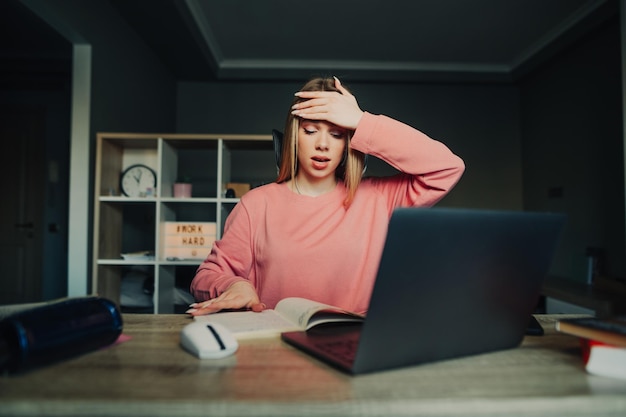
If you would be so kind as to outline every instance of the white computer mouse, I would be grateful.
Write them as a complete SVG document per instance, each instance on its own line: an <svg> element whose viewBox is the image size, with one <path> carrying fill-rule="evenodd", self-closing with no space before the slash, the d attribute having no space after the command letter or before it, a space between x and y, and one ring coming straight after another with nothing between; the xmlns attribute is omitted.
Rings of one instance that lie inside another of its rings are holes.
<svg viewBox="0 0 626 417"><path fill-rule="evenodd" d="M216 359L225 357L233 354L238 349L238 342L230 331L223 326L217 323L194 321L183 328L181 332L181 345L188 351L201 359Z"/></svg>

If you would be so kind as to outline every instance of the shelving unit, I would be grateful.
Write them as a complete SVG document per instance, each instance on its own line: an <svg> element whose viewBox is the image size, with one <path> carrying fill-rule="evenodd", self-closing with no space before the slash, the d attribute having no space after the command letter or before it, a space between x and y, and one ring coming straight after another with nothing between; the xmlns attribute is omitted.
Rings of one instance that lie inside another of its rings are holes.
<svg viewBox="0 0 626 417"><path fill-rule="evenodd" d="M164 257L163 223L171 221L196 222L216 222L216 238L221 236L226 218L239 199L226 197L225 183L234 182L249 183L253 187L275 180L276 170L271 135L159 134L124 133L98 133L95 165L92 291L120 304L122 282L126 277L145 278L154 287L151 306L147 311L155 313L170 313L175 311L175 289L179 281L188 284L201 260L169 260ZM119 183L122 171L129 166L138 163L147 165L157 173L157 186L152 195L147 197L131 198L121 195ZM179 176L192 176L193 193L191 198L174 198L172 188ZM121 253L150 252L155 256L145 259L123 259Z"/></svg>

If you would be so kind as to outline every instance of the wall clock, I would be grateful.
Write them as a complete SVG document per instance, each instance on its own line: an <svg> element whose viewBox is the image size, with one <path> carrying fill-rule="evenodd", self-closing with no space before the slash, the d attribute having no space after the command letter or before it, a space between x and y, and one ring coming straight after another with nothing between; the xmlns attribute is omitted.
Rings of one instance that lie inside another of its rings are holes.
<svg viewBox="0 0 626 417"><path fill-rule="evenodd" d="M120 179L120 188L123 194L130 197L144 197L150 195L154 195L156 187L156 172L147 166L142 164L136 164L131 166L130 166L122 172Z"/></svg>

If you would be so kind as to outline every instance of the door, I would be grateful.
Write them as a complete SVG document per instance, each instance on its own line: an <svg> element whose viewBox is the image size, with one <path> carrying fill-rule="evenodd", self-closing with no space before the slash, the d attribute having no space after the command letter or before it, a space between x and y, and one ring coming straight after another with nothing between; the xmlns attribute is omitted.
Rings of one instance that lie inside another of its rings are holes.
<svg viewBox="0 0 626 417"><path fill-rule="evenodd" d="M41 301L41 279L43 247L43 229L44 177L44 156L45 142L44 131L45 115L43 110L33 107L14 107L0 106L0 141L2 145L0 155L0 304L6 304Z"/></svg>

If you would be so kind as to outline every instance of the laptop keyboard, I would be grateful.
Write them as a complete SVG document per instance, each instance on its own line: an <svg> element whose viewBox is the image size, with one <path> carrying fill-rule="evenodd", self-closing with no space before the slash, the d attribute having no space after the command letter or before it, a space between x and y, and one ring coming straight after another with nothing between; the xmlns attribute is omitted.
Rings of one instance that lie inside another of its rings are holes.
<svg viewBox="0 0 626 417"><path fill-rule="evenodd" d="M315 344L316 348L328 355L333 357L343 363L353 364L358 345L358 339L345 339L343 340L337 340L326 342L319 342Z"/></svg>

